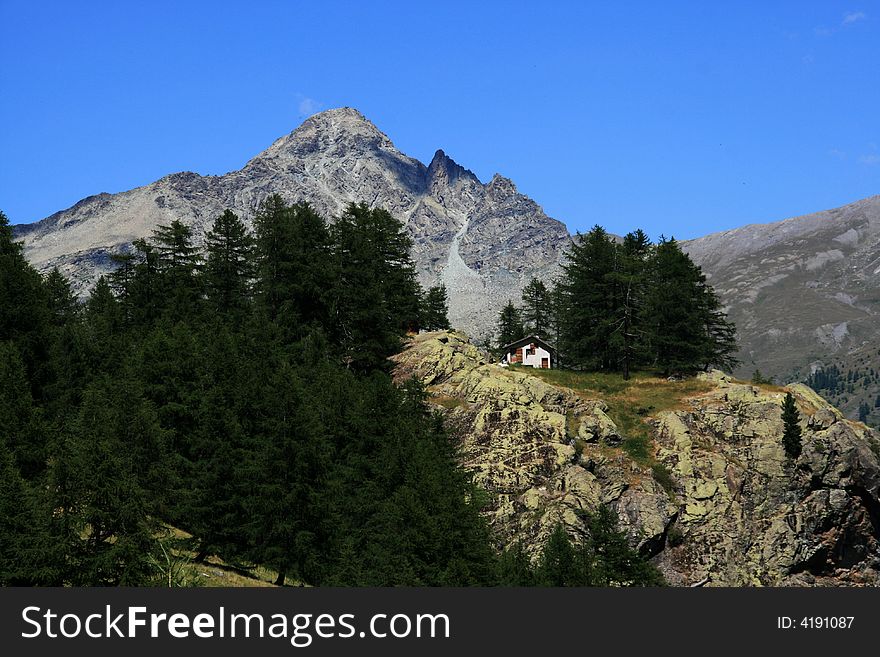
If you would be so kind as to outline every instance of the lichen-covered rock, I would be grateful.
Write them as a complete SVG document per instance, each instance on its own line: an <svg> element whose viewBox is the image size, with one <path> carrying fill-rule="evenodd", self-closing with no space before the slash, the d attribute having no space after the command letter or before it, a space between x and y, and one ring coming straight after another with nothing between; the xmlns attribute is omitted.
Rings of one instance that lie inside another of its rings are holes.
<svg viewBox="0 0 880 657"><path fill-rule="evenodd" d="M813 391L802 385L790 386L802 416L803 452L796 461L787 458L781 444L783 389L742 384L717 371L701 375L713 388L687 401L685 409L659 413L653 418L655 459L671 477L658 482L654 470L636 462L617 446L623 438L601 400L583 398L571 390L555 387L532 375L494 365L459 332L434 332L415 336L406 350L395 357L397 378L417 377L448 411L448 423L459 440L462 461L493 499L487 513L500 546L520 541L535 556L556 524L562 522L575 539L585 531L581 511L592 511L602 504L612 507L632 544L654 560L672 584L747 585L880 585L880 437L862 424L849 421Z"/></svg>
<svg viewBox="0 0 880 657"><path fill-rule="evenodd" d="M395 357L397 378L416 377L439 399L453 398L462 401L450 411L449 423L460 440L462 461L493 500L488 514L499 541L504 546L521 539L532 554L536 553L557 523L562 522L575 537L583 533L584 523L580 511L593 511L602 503L619 509L623 525L637 546L650 553L656 551L676 510L663 489L647 474L642 473L622 451L611 448L621 441L620 431L606 413L607 407L601 400L584 399L573 392L551 385L531 375L492 364L459 332L434 332L414 336L408 349ZM579 437L583 449L579 452L575 445Z"/></svg>
<svg viewBox="0 0 880 657"><path fill-rule="evenodd" d="M801 414L803 453L796 461L787 457L782 446L781 404L785 390L767 390L715 376L716 390L691 401L689 410L660 414L656 421L657 458L674 473L681 510L676 526L682 544L664 551L658 560L670 580L681 582L708 577L711 584L730 585L880 584L880 536L877 529L880 518L880 464L870 445L878 445L876 435L861 424L844 420L841 414L805 385L790 385Z"/></svg>

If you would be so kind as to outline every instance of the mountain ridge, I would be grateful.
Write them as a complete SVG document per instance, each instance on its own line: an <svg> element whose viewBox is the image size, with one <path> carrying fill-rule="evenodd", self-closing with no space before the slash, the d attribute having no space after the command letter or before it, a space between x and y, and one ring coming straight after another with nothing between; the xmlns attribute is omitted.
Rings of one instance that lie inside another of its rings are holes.
<svg viewBox="0 0 880 657"><path fill-rule="evenodd" d="M517 301L532 275L550 282L559 271L564 252L572 238L565 224L548 216L537 202L519 192L513 181L497 173L486 182L438 148L428 165L399 151L389 137L355 108L339 108L315 114L234 171L209 177L187 171L170 174L152 183L116 194L95 194L36 223L14 227L30 261L43 272L57 265L81 294L114 266L110 254L127 250L134 239L148 237L157 226L177 218L191 226L199 242L215 216L230 207L249 223L263 197L276 192L288 202L307 201L329 220L340 214L350 201L384 207L406 225L422 285L443 283L448 287L451 323L483 342L491 337L499 308L509 300ZM880 354L870 352L869 345L880 343L880 198L872 196L834 209L721 231L681 243L706 274L738 327L741 346L739 377L758 369L783 381L806 378L811 371L833 366L870 373L858 392L831 398L853 418L860 404L873 402L880 393Z"/></svg>
<svg viewBox="0 0 880 657"><path fill-rule="evenodd" d="M42 271L58 266L80 293L86 291L98 276L111 270L110 253L126 250L134 239L149 236L156 226L176 218L191 226L199 242L213 218L229 207L250 221L260 201L271 193L279 193L287 202L308 201L320 213L330 219L340 214L350 201L384 207L405 224L414 242L414 256L422 283L428 285L442 279L450 289L450 320L471 333L486 338L492 331L495 311L509 298L517 299L531 274L548 277L557 267L569 238L565 225L547 216L538 204L519 193L512 181L497 175L485 183L438 148L429 166L400 152L386 135L354 108L341 108L316 114L247 162L241 169L217 176L204 176L191 172L172 173L152 183L120 193L94 195L27 227L16 229L16 236L24 242L27 257Z"/></svg>

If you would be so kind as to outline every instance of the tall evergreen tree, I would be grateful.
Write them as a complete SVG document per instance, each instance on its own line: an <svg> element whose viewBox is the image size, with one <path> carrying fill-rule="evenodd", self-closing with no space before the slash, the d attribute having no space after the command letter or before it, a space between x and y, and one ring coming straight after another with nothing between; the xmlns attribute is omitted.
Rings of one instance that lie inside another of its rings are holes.
<svg viewBox="0 0 880 657"><path fill-rule="evenodd" d="M609 279L616 289L615 294L614 312L615 324L612 334L613 351L619 354L624 379L629 379L631 368L638 362L645 359L643 318L644 302L647 284L647 274L646 261L650 254L651 245L647 235L639 229L626 235L622 244L616 246L617 254L615 261L615 268Z"/></svg>
<svg viewBox="0 0 880 657"><path fill-rule="evenodd" d="M211 230L206 233L205 240L206 260L203 272L204 286L211 309L221 315L238 314L246 307L250 294L250 283L254 273L253 246L254 241L243 223L235 213L227 209L214 220Z"/></svg>
<svg viewBox="0 0 880 657"><path fill-rule="evenodd" d="M499 586L518 587L535 586L536 582L534 569L521 541L517 541L514 545L505 550L499 555L498 566L498 582Z"/></svg>
<svg viewBox="0 0 880 657"><path fill-rule="evenodd" d="M279 573L275 584L282 585L287 575L292 573L304 581L315 572L322 548L317 539L325 498L323 484L326 480L332 456L331 445L313 406L308 403L308 393L301 377L291 365L284 363L265 389L265 417L262 423L259 442L255 447L256 469L260 474L255 493L251 496L246 510L252 519L253 559L270 565Z"/></svg>
<svg viewBox="0 0 880 657"><path fill-rule="evenodd" d="M0 341L0 436L15 461L15 468L28 478L32 478L44 470L47 456L46 449L45 427L42 423L40 410L35 404L32 396L25 366L15 343L11 341Z"/></svg>
<svg viewBox="0 0 880 657"><path fill-rule="evenodd" d="M158 266L162 282L162 292L164 296L164 307L174 317L195 316L197 303L201 297L200 280L197 274L202 262L200 250L194 245L192 229L176 219L168 225L159 226L154 232L152 238L158 257Z"/></svg>
<svg viewBox="0 0 880 657"><path fill-rule="evenodd" d="M286 327L292 339L299 339L317 326L327 331L332 324L331 291L337 278L338 268L333 258L330 232L324 220L307 204L286 205L279 195L273 195L263 201L255 219L258 262L256 289L259 306L268 317Z"/></svg>
<svg viewBox="0 0 880 657"><path fill-rule="evenodd" d="M341 350L343 359L349 366L360 370L384 367L386 358L400 348L402 334L418 326L420 291L413 262L410 256L411 241L400 223L385 210L352 204L332 226L333 264L338 275L333 291L332 306L335 312L332 333Z"/></svg>
<svg viewBox="0 0 880 657"><path fill-rule="evenodd" d="M64 325L76 319L79 307L68 281L56 266L45 278L45 285L49 307L53 321L56 326Z"/></svg>
<svg viewBox="0 0 880 657"><path fill-rule="evenodd" d="M527 331L535 334L545 339L549 338L550 319L549 292L545 284L537 278L532 278L523 290L522 301L522 320Z"/></svg>
<svg viewBox="0 0 880 657"><path fill-rule="evenodd" d="M21 244L13 240L13 231L5 214L0 211L0 341L10 340L15 343L26 370L28 381L35 398L40 399L49 375L47 367L51 314L48 300L42 277L25 259Z"/></svg>
<svg viewBox="0 0 880 657"><path fill-rule="evenodd" d="M661 238L652 255L649 264L651 281L645 306L645 321L649 346L655 360L655 364L665 375L697 369L702 366L706 352L706 344L704 318L702 311L705 300L705 278L674 239Z"/></svg>
<svg viewBox="0 0 880 657"><path fill-rule="evenodd" d="M48 539L46 532L46 516L40 513L36 499L36 494L22 476L15 464L15 460L0 431L0 586L52 584L54 577L46 570L54 567L42 548Z"/></svg>
<svg viewBox="0 0 880 657"><path fill-rule="evenodd" d="M149 410L126 383L106 379L92 385L85 393L81 411L53 448L54 459L49 474L56 538L53 542L69 567L65 575L66 583L77 585L141 585L149 583L151 576L150 557L155 548L151 515L167 469L159 427Z"/></svg>
<svg viewBox="0 0 880 657"><path fill-rule="evenodd" d="M571 586L575 578L576 554L571 542L565 531L564 527L561 523L556 525L550 536L541 556L537 571L537 579L540 585L554 587Z"/></svg>
<svg viewBox="0 0 880 657"><path fill-rule="evenodd" d="M449 329L447 292L444 285L430 287L425 293L422 298L422 305L420 313L420 323L422 328L432 331Z"/></svg>
<svg viewBox="0 0 880 657"><path fill-rule="evenodd" d="M615 325L615 287L611 275L615 267L616 251L614 242L605 230L597 225L585 235L577 237L567 252L563 270L563 276L559 283L561 293L563 326L561 343L559 347L570 366L603 369L615 366L617 359L611 340Z"/></svg>
<svg viewBox="0 0 880 657"><path fill-rule="evenodd" d="M509 344L525 337L525 332L520 311L510 300L508 302L500 312L497 325L497 347L499 351Z"/></svg>
<svg viewBox="0 0 880 657"><path fill-rule="evenodd" d="M699 306L704 330L703 340L704 344L703 368L708 370L712 365L729 371L735 367L739 361L734 355L738 349L735 325L727 319L726 315L722 310L720 301L711 286L705 285L703 289L702 302Z"/></svg>
<svg viewBox="0 0 880 657"><path fill-rule="evenodd" d="M800 415L795 403L793 395L789 392L787 392L782 405L782 418L784 427L782 441L785 452L788 457L792 459L797 459L800 455L802 451L802 444L801 437L802 431L799 425Z"/></svg>

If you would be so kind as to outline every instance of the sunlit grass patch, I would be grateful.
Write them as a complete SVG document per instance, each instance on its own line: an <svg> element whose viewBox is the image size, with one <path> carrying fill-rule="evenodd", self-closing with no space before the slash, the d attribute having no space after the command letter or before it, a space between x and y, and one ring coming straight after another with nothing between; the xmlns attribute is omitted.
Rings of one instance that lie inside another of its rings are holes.
<svg viewBox="0 0 880 657"><path fill-rule="evenodd" d="M632 458L644 466L655 466L650 426L646 421L648 417L664 411L683 409L685 400L714 389L711 383L693 378L676 381L670 381L651 372L641 371L632 373L631 378L626 381L619 373L591 372L580 372L565 370L549 370L522 368L526 372L554 385L570 388L585 398L604 400L608 406L608 415L617 426L623 438L622 449Z"/></svg>

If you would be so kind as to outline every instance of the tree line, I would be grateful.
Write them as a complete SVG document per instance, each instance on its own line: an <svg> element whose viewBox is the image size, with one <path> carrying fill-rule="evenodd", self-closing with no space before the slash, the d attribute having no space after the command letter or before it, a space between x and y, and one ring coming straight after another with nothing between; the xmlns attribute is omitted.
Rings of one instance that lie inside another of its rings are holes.
<svg viewBox="0 0 880 657"><path fill-rule="evenodd" d="M421 290L410 255L410 242L400 223L385 211L352 204L331 225L305 204L289 205L272 195L259 206L252 231L230 210L217 217L199 248L189 227L175 220L118 257L114 273L100 279L83 302L77 301L66 278L56 269L43 276L27 263L5 216L0 213L0 584L53 585L141 585L155 583L165 522L191 534L188 545L197 562L215 554L232 563L265 565L277 572L279 585L291 579L317 585L469 585L502 583L501 557L480 512L488 499L458 462L456 447L417 382L392 383L388 357L400 349L407 330L447 327L445 289Z"/></svg>
<svg viewBox="0 0 880 657"><path fill-rule="evenodd" d="M566 253L561 275L549 288L540 280L534 279L525 287L520 308L509 301L499 314L497 325L497 349L533 332L555 345L561 365L574 369L621 371L626 379L633 368L652 368L666 375L691 372L713 366L729 369L735 365L736 338L734 325L728 320L716 294L704 275L674 239L662 238L654 245L640 229L617 241L598 225L584 235L578 235Z"/></svg>

